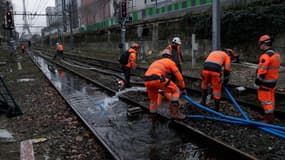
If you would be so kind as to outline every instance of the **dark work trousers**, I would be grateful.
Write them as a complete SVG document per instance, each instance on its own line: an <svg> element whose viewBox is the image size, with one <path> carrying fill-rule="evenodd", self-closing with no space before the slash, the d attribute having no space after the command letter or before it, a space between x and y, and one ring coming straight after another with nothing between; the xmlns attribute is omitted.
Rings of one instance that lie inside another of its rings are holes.
<svg viewBox="0 0 285 160"><path fill-rule="evenodd" d="M131 86L130 82L131 72L131 68L125 66L121 66L121 68L124 74L125 78L125 88L130 88Z"/></svg>
<svg viewBox="0 0 285 160"><path fill-rule="evenodd" d="M63 51L61 51L57 50L55 55L54 55L53 59L56 59L57 55L58 56L62 59L64 59L63 55Z"/></svg>
<svg viewBox="0 0 285 160"><path fill-rule="evenodd" d="M180 73L182 74L182 68L179 60L179 56L176 48L173 48L172 51L172 59L175 63ZM174 82L176 82L176 78L175 75L172 74L171 76L171 80Z"/></svg>

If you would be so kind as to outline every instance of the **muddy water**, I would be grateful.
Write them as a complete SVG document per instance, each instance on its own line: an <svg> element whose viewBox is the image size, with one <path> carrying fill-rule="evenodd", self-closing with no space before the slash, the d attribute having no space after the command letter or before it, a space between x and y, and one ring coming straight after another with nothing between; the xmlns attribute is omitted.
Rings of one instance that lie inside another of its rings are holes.
<svg viewBox="0 0 285 160"><path fill-rule="evenodd" d="M77 76L53 65L39 57L33 57L34 61L38 64L41 70L78 114L84 119L84 122L90 126L92 131L99 137L103 143L108 145L110 151L116 155L115 159L128 159L132 160L139 159L175 159L179 160L188 159L205 159L209 158L209 151L206 146L197 145L197 143L187 135L176 131L169 126L170 121L161 119L157 121L154 126L148 113L141 113L138 117L130 119L127 116L127 112L128 104L120 101L116 95L109 95L103 90L94 85L83 80Z"/></svg>

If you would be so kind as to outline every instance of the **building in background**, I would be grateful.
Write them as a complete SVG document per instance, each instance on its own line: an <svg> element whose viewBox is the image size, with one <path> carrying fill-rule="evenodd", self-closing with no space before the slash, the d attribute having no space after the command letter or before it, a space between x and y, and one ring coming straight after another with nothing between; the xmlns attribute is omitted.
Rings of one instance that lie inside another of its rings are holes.
<svg viewBox="0 0 285 160"><path fill-rule="evenodd" d="M57 17L55 16L56 12L56 8L54 7L47 7L46 10L47 17L46 18L46 22L47 26L52 26L50 25L55 24L56 20Z"/></svg>
<svg viewBox="0 0 285 160"><path fill-rule="evenodd" d="M116 7L116 4L114 0L103 0L105 1L99 0L82 0L80 9L79 9L81 17L81 25L84 26L85 26L97 23L109 18L113 17L115 12L114 8L114 4Z"/></svg>
<svg viewBox="0 0 285 160"><path fill-rule="evenodd" d="M55 0L55 7L47 7L46 9L47 13L49 12L50 14L47 18L47 22L51 22L47 23L47 27L43 28L42 31L42 35L45 36L51 34L53 34L57 32L58 35L62 35L65 32L70 32L73 28L77 28L79 27L78 8L78 1L80 0Z"/></svg>

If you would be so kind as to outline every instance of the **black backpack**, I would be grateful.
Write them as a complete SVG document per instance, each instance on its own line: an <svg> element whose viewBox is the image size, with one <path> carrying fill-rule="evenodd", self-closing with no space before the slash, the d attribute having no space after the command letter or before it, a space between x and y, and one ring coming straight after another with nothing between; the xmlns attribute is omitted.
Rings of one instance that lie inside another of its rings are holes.
<svg viewBox="0 0 285 160"><path fill-rule="evenodd" d="M128 64L130 53L129 51L126 51L122 54L121 55L119 61L121 65L125 65Z"/></svg>

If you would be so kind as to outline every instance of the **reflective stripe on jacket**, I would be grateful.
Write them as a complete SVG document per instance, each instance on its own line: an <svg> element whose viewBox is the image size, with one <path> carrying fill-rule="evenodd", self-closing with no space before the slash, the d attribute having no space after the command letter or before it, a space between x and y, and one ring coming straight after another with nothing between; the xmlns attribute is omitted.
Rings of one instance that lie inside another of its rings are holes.
<svg viewBox="0 0 285 160"><path fill-rule="evenodd" d="M175 62L168 58L164 58L157 60L150 65L144 76L147 77L152 75L156 75L160 77L162 76L165 77L168 75L166 74L172 73L174 74L177 80L179 87L184 88L185 88L185 85L182 74L179 71L175 63Z"/></svg>
<svg viewBox="0 0 285 160"><path fill-rule="evenodd" d="M137 51L135 49L131 48L128 50L130 53L130 54L128 62L125 66L131 68L131 69L135 69L136 67L136 57Z"/></svg>
<svg viewBox="0 0 285 160"><path fill-rule="evenodd" d="M212 51L207 58L204 63L204 69L206 70L218 72L221 72L222 67L224 67L224 70L229 71L230 71L231 67L231 61L230 56L229 56L223 51Z"/></svg>
<svg viewBox="0 0 285 160"><path fill-rule="evenodd" d="M264 53L260 55L259 60L259 62L257 72L257 78L260 82L260 84L270 88L275 87L276 84L279 76L279 71L281 63L281 61L280 54L274 50L273 49L269 49L264 52Z"/></svg>

